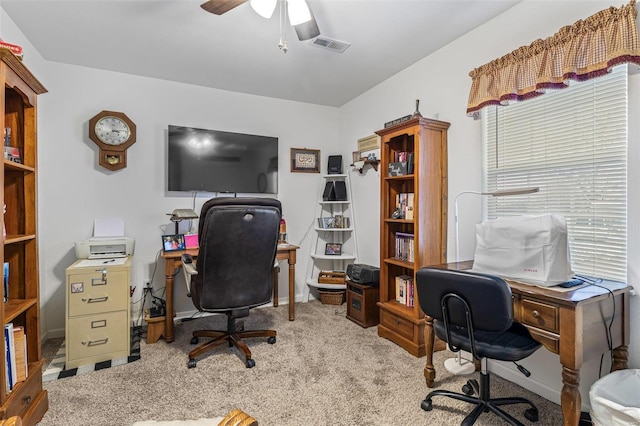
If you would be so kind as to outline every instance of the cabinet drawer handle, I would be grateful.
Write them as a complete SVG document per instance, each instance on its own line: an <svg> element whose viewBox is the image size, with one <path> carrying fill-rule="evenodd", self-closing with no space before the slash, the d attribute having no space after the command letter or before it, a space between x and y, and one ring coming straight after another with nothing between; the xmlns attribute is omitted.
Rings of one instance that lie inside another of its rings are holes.
<svg viewBox="0 0 640 426"><path fill-rule="evenodd" d="M99 345L105 344L108 342L108 338L104 338L104 339L97 340L83 341L81 343L89 347Z"/></svg>
<svg viewBox="0 0 640 426"><path fill-rule="evenodd" d="M537 319L538 318L540 318L540 314L537 310L533 310L535 311L532 311L532 316Z"/></svg>
<svg viewBox="0 0 640 426"><path fill-rule="evenodd" d="M85 298L80 299L84 302L90 303L101 302L105 302L108 300L108 296L102 296L104 297L86 298Z"/></svg>

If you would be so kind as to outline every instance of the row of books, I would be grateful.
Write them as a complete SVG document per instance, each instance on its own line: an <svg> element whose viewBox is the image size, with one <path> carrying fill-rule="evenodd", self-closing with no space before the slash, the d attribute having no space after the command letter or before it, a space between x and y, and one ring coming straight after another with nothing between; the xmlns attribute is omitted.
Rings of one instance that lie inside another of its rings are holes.
<svg viewBox="0 0 640 426"><path fill-rule="evenodd" d="M22 326L14 326L13 322L4 325L5 358L6 364L6 391L9 392L14 389L16 384L26 379L28 375L26 335Z"/></svg>
<svg viewBox="0 0 640 426"><path fill-rule="evenodd" d="M395 277L396 291L396 302L409 307L414 307L415 299L414 297L415 293L415 289L413 277L406 275L401 275Z"/></svg>
<svg viewBox="0 0 640 426"><path fill-rule="evenodd" d="M414 220L414 193L400 193L396 195L396 211L400 217L397 218L410 220Z"/></svg>
<svg viewBox="0 0 640 426"><path fill-rule="evenodd" d="M318 224L319 228L325 229L340 228L350 228L350 218L342 215L335 215L331 217L324 217L318 218Z"/></svg>
<svg viewBox="0 0 640 426"><path fill-rule="evenodd" d="M398 259L410 262L414 262L415 258L415 253L414 234L405 233L399 232L395 232L395 257Z"/></svg>

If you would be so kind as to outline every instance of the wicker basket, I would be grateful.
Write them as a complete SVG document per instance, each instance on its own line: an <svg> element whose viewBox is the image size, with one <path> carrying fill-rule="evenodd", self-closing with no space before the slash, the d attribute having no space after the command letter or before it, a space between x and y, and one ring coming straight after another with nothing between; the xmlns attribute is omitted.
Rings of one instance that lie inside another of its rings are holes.
<svg viewBox="0 0 640 426"><path fill-rule="evenodd" d="M338 305L342 305L345 301L346 292L343 290L319 290L318 291L320 295L320 299L322 304Z"/></svg>

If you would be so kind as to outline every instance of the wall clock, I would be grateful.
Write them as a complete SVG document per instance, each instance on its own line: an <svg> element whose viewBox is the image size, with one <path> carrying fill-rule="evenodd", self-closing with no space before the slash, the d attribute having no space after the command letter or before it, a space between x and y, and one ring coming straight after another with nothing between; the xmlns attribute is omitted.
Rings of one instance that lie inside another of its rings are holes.
<svg viewBox="0 0 640 426"><path fill-rule="evenodd" d="M111 170L118 170L126 167L126 150L136 142L136 125L124 113L104 110L93 117L89 120L89 137L99 148L99 165Z"/></svg>

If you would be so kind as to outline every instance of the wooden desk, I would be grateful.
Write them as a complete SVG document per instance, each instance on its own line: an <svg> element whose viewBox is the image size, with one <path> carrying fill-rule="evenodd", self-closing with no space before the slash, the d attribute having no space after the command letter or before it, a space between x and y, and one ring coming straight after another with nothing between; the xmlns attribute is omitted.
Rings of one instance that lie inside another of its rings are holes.
<svg viewBox="0 0 640 426"><path fill-rule="evenodd" d="M173 300L174 278L176 273L182 267L181 256L184 253L190 254L196 259L198 255L198 249L189 249L182 251L163 252L161 256L165 259L166 310L166 312L174 312ZM289 267L289 321L295 320L295 274L296 252L299 246L288 244L290 245L279 245L277 250L276 259L280 261L287 260ZM165 315L165 341L169 343L174 341L174 324L172 315ZM278 268L274 268L274 306L278 307Z"/></svg>
<svg viewBox="0 0 640 426"><path fill-rule="evenodd" d="M627 368L630 329L629 306L630 291L632 287L625 284L606 281L606 285L614 294L615 308L608 291L600 287L592 286L582 287L572 291L561 292L535 286L508 281L512 291L514 306L514 319L527 327L534 338L550 351L559 355L562 366L563 387L561 393L561 406L565 425L578 425L581 411L581 397L579 389L580 369L584 361L597 357L610 350L607 340L607 328L613 313L613 322L611 328L613 355L613 371ZM434 344L433 319L426 317L425 338L427 358L424 374L428 387L433 387L436 374L433 364L433 350ZM434 266L446 269L459 270L471 269L473 262L467 261Z"/></svg>

